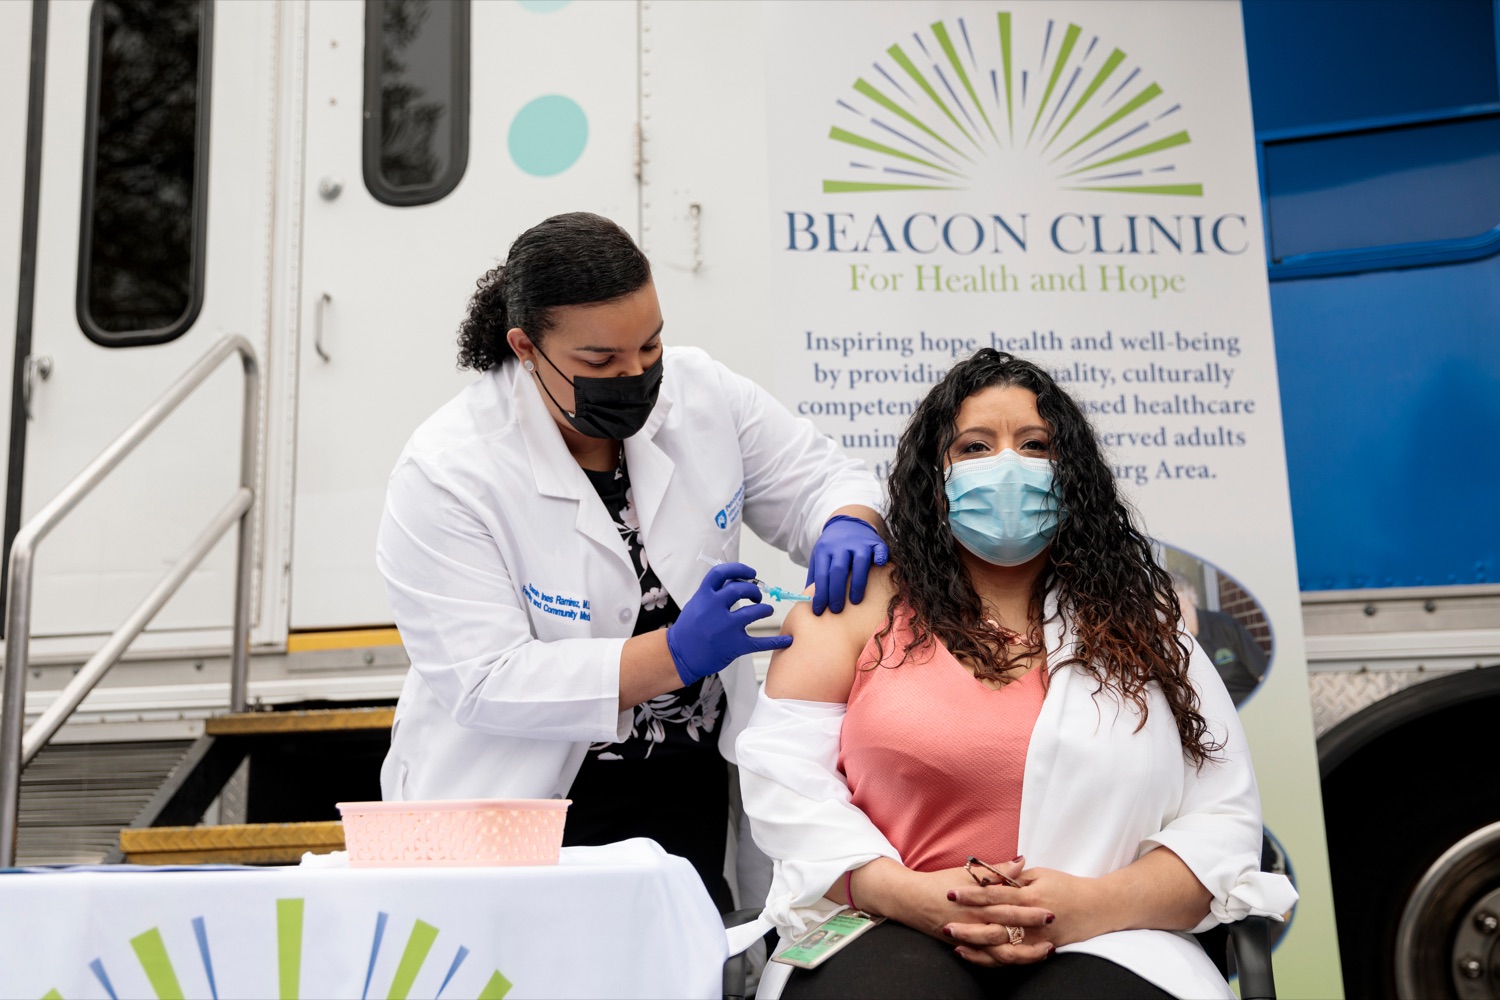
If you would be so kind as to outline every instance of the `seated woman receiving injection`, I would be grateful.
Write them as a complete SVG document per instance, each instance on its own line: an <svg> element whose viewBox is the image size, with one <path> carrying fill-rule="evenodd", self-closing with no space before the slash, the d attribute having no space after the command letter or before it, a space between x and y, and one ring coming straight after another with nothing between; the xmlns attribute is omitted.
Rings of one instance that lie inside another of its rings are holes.
<svg viewBox="0 0 1500 1000"><path fill-rule="evenodd" d="M1174 591L1121 498L1084 414L1044 370L1009 355L983 350L955 366L919 405L903 435L889 481L890 566L870 577L869 599L839 616L816 616L799 606L786 619L795 644L776 654L752 721L737 743L744 800L756 841L776 862L766 914L788 940L846 904L885 920L815 969L790 971L786 997L1231 997L1227 985L1198 943L1185 934L1253 914L1279 917L1297 897L1285 877L1260 873L1261 813L1251 761L1233 705L1213 665L1180 626ZM789 967L771 965L761 995L772 995Z"/></svg>

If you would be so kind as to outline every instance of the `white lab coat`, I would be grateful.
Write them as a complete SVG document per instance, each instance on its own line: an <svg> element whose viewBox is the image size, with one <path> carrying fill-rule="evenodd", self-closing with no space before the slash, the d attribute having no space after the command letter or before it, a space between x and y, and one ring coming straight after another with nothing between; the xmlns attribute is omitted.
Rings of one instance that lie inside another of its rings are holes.
<svg viewBox="0 0 1500 1000"><path fill-rule="evenodd" d="M483 375L426 421L412 436L392 473L376 553L411 666L403 687L381 780L385 800L560 796L567 794L589 743L624 739L633 713L618 708L620 657L641 606L635 570L614 522L567 448L531 376L513 359ZM743 525L805 563L826 519L839 507L857 503L880 509L880 487L861 462L850 459L807 421L795 418L767 392L692 348L667 348L660 398L643 429L624 443L634 503L649 564L680 607L692 596L708 567L699 558L737 560ZM728 703L717 745L732 763L735 737L748 721L757 688L748 656L723 671Z"/></svg>
<svg viewBox="0 0 1500 1000"><path fill-rule="evenodd" d="M1053 674L1027 750L1017 844L1029 867L1045 867L1092 878L1123 868L1158 845L1175 851L1211 893L1210 912L1195 932L1252 914L1281 918L1298 897L1287 878L1259 871L1262 827L1258 790L1243 731L1229 695L1211 662L1195 643L1189 671L1213 738L1225 744L1220 760L1197 770L1184 756L1170 705L1155 684L1148 689L1148 723L1137 733L1138 714L1108 694L1095 695L1096 681L1075 667ZM774 860L773 885L762 920L791 937L838 908L822 895L845 871L882 856L900 860L898 851L854 804L836 761L845 705L771 699L762 694L749 726L738 739L738 757L743 798L756 843ZM1200 946L1187 935L1170 931L1134 930L1106 934L1058 949L1094 954L1130 969L1176 997L1233 997ZM1055 604L1049 600L1046 644L1051 662L1071 655L1076 638L1070 626L1052 615ZM774 962L767 967L760 995L778 997L789 967Z"/></svg>

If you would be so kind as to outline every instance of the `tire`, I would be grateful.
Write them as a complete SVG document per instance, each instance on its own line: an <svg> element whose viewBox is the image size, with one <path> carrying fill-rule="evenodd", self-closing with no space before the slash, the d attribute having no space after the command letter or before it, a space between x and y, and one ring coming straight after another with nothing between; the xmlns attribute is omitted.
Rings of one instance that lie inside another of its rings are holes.
<svg viewBox="0 0 1500 1000"><path fill-rule="evenodd" d="M1500 837L1465 849L1463 863L1434 871L1440 859L1468 836L1500 819L1500 783L1493 779L1500 704L1500 668L1487 668L1426 682L1385 700L1342 723L1320 741L1324 811L1346 996L1365 998L1398 998L1397 970L1400 965L1408 983L1421 984L1406 1000L1459 996L1455 971L1458 932L1481 898L1500 887ZM1464 998L1500 996L1489 979L1465 985ZM1404 921L1407 952L1397 955ZM1412 900L1420 886L1425 898Z"/></svg>
<svg viewBox="0 0 1500 1000"><path fill-rule="evenodd" d="M1457 995L1464 998L1489 998L1500 995L1500 970L1494 966L1500 955L1500 823L1494 823L1469 835L1444 853L1425 873L1408 900L1397 929L1396 989L1402 997Z"/></svg>

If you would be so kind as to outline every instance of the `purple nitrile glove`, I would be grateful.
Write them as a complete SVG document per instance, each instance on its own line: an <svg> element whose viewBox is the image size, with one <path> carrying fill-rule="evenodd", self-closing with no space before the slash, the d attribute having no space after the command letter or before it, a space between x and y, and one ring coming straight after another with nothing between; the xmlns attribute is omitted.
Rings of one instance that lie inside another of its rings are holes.
<svg viewBox="0 0 1500 1000"><path fill-rule="evenodd" d="M820 615L826 608L837 614L844 610L846 592L851 604L859 604L864 598L871 565L884 566L889 559L889 549L872 525L862 519L846 515L834 515L826 524L813 549L806 582L816 584L812 602L813 614Z"/></svg>
<svg viewBox="0 0 1500 1000"><path fill-rule="evenodd" d="M743 563L721 563L710 568L694 594L682 608L678 618L667 630L667 644L683 686L727 667L734 659L747 654L786 648L792 644L792 636L750 637L745 630L749 625L775 613L769 605L761 603L761 590L753 581L756 571ZM755 602L753 606L731 610L741 600Z"/></svg>

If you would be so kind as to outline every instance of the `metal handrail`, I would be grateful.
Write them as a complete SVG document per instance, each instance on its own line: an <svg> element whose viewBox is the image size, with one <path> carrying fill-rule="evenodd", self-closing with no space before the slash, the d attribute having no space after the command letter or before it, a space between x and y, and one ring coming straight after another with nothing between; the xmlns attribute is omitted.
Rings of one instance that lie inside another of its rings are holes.
<svg viewBox="0 0 1500 1000"><path fill-rule="evenodd" d="M231 657L230 710L243 712L247 699L247 680L252 530L255 466L258 451L260 374L253 346L242 336L229 335L216 344L17 533L9 556L3 698L0 702L0 866L15 864L21 770L65 721L230 527L238 523L235 601ZM162 580L95 654L23 737L25 688L29 651L34 552L38 543L229 356L239 353L244 371L240 480L236 494Z"/></svg>

